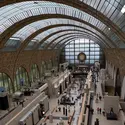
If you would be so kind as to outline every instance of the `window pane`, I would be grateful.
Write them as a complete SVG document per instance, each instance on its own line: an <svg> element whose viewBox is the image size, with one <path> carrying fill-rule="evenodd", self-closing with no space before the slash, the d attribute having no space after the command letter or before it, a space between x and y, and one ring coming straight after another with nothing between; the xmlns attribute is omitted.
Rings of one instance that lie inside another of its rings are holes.
<svg viewBox="0 0 125 125"><path fill-rule="evenodd" d="M64 57L66 62L67 60L69 63L74 64L74 63L79 64L79 61L77 55L78 57L78 54L82 52L86 54L86 58L85 62L86 66L88 64L94 64L95 60L96 61L104 62L103 61L99 59L103 59L102 56L103 56L103 52L99 46L98 44L94 43L94 41L87 39L78 39L80 40L76 40L72 42L71 41L69 45L65 47L64 51L62 52L62 56L66 56Z"/></svg>

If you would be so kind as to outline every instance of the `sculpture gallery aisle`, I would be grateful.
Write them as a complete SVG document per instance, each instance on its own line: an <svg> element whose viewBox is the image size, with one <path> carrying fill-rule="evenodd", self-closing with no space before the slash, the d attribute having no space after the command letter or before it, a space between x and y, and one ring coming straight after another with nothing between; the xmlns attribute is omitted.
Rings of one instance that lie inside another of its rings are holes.
<svg viewBox="0 0 125 125"><path fill-rule="evenodd" d="M107 118L105 116L104 117L102 113L101 114L97 114L97 109L98 107L102 109L103 112L104 107L103 109L104 101L103 97L102 100L97 103L95 103L95 100L96 96L94 96L93 104L94 112L93 117L92 115L92 120L91 125L94 125L94 123L97 117L99 120L99 125L122 125L122 124L121 122L119 117L118 120L107 120ZM102 92L100 81L98 82L97 83L97 87L96 94L99 94L99 92L102 97Z"/></svg>

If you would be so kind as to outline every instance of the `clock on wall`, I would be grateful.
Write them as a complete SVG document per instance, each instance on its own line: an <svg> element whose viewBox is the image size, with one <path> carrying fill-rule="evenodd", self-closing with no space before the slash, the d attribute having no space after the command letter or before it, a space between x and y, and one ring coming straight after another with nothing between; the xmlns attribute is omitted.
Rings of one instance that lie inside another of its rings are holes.
<svg viewBox="0 0 125 125"><path fill-rule="evenodd" d="M78 59L81 63L82 62L86 60L86 55L82 52L78 54Z"/></svg>

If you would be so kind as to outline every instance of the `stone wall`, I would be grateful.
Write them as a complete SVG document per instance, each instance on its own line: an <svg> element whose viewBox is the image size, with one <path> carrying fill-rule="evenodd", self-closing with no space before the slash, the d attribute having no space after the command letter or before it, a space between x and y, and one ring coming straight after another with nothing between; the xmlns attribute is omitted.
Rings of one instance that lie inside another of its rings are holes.
<svg viewBox="0 0 125 125"><path fill-rule="evenodd" d="M37 64L39 68L39 71L42 65L42 61L49 62L49 60L56 61L56 59L58 55L58 50L45 50L41 51L39 50L37 51L23 51L19 53L15 51L16 52L1 52L0 55L0 72L6 73L11 79L13 81L16 71L19 67L24 67L29 74L31 67L33 64Z"/></svg>
<svg viewBox="0 0 125 125"><path fill-rule="evenodd" d="M120 73L120 81L118 81L122 83L121 88L121 98L124 99L125 97L125 89L122 88L125 88L125 80L123 79L125 75L125 49L105 49L104 52L105 52L107 69L108 72L114 81L114 86L115 88L116 78L116 74L118 69Z"/></svg>

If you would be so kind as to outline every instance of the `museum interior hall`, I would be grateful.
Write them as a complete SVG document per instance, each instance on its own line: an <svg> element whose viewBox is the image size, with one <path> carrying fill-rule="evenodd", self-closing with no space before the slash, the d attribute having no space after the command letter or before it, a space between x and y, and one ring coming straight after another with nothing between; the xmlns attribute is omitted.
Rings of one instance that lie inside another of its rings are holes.
<svg viewBox="0 0 125 125"><path fill-rule="evenodd" d="M0 0L0 125L125 125L125 0Z"/></svg>

